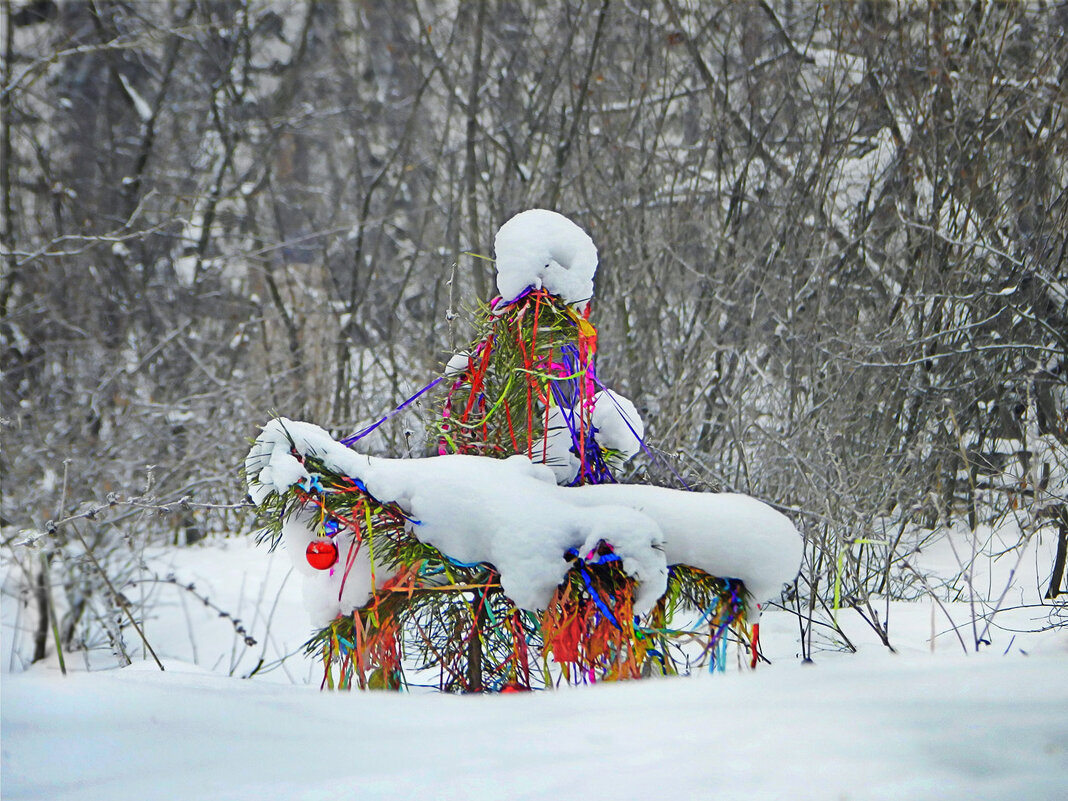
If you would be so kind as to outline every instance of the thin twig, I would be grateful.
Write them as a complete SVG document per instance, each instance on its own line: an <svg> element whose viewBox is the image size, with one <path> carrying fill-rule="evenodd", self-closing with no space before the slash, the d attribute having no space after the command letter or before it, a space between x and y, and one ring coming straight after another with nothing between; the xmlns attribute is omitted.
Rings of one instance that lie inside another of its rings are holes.
<svg viewBox="0 0 1068 801"><path fill-rule="evenodd" d="M84 549L86 554L105 583L114 600L123 610L161 671L165 669L130 610L128 601L119 593L115 589L109 578L90 547L75 524L71 523L72 530Z"/></svg>
<svg viewBox="0 0 1068 801"><path fill-rule="evenodd" d="M916 576L949 621L952 629L958 638L964 652L968 654L968 649L958 629L957 625L949 614L945 607L930 586L925 577L906 560L902 558L901 563Z"/></svg>
<svg viewBox="0 0 1068 801"><path fill-rule="evenodd" d="M123 499L115 493L109 493L105 503L99 504L79 513L57 520L48 520L45 524L43 532L34 531L28 532L25 538L12 544L16 547L34 545L43 535L54 535L59 528L83 519L95 520L100 513L116 507L127 507L167 514L189 509L224 510L254 509L256 507L248 499L232 504L219 504L192 502L188 496L184 496L177 500L164 503L159 503L143 497Z"/></svg>

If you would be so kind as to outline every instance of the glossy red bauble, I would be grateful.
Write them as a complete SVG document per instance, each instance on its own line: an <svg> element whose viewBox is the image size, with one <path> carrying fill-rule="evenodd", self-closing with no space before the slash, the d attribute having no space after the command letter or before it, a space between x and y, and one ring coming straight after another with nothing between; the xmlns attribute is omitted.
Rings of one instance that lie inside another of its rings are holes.
<svg viewBox="0 0 1068 801"><path fill-rule="evenodd" d="M314 568L320 570L327 570L336 564L338 560L338 549L334 542L328 539L316 539L309 543L306 550L306 557L309 564Z"/></svg>

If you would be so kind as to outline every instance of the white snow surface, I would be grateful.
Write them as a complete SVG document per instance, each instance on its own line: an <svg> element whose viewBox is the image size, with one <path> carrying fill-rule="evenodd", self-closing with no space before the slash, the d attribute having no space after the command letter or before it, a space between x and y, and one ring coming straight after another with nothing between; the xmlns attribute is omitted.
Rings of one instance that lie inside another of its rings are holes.
<svg viewBox="0 0 1068 801"><path fill-rule="evenodd" d="M755 671L622 683L570 691L488 696L318 692L315 688L232 678L172 660L161 673L150 661L119 669L61 677L53 665L37 667L27 674L3 676L3 797L9 801L167 801L179 797L232 801L351 799L369 801L414 798L531 801L640 798L838 801L1061 799L1068 780L1068 653L1040 656L892 654L878 651L861 655L828 657L809 667L788 659Z"/></svg>
<svg viewBox="0 0 1068 801"><path fill-rule="evenodd" d="M136 664L118 670L106 650L95 652L88 673L81 653L67 654L68 676L61 676L54 655L19 674L13 650L32 650L32 625L17 618L23 602L15 592L0 597L3 618L0 781L5 801L172 801L176 796L228 801L431 798L532 801L641 798L836 801L1062 799L1068 779L1068 629L1045 629L1054 606L1040 600L1057 539L1036 533L1019 560L990 560L983 599L997 599L1010 581L1013 606L998 613L983 652L963 655L954 628L971 643L970 605L966 601L877 602L897 653L890 653L853 610L842 610L839 622L859 652L848 653L825 626L814 627L814 664L800 663L797 617L774 607L761 619L761 648L773 664L725 672L515 695L444 696L414 688L408 693L320 693L318 660L302 656L300 645L311 633L300 610L299 588L286 578L286 562L246 537L213 538L191 547L158 549L143 554L150 572L173 573L243 620L260 643L248 649L226 621L172 584L157 584L144 631L167 668L164 673L131 641ZM948 543L924 550L916 567L926 573L953 576L960 567ZM12 580L16 565L7 548L0 552L0 573ZM241 679L263 658L268 668ZM1018 541L1020 531L1006 530L1005 539Z"/></svg>
<svg viewBox="0 0 1068 801"><path fill-rule="evenodd" d="M593 280L598 264L598 256L595 244L586 232L566 217L556 212L543 209L530 209L514 216L502 225L496 235L494 245L498 290L504 300L512 300L529 287L543 288L581 310L585 308L593 293Z"/></svg>

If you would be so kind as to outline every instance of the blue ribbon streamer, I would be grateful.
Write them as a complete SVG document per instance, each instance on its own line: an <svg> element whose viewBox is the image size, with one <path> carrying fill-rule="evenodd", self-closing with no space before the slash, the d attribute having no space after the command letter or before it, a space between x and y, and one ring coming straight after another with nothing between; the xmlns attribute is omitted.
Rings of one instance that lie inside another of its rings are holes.
<svg viewBox="0 0 1068 801"><path fill-rule="evenodd" d="M297 484L308 493L316 492L321 495L325 494L324 488L321 482L321 476L316 473L311 473Z"/></svg>
<svg viewBox="0 0 1068 801"><path fill-rule="evenodd" d="M463 562L455 559L443 553L441 554L452 565L463 568L475 568L485 563L479 562Z"/></svg>
<svg viewBox="0 0 1068 801"><path fill-rule="evenodd" d="M584 562L580 561L579 565L580 571L588 592L604 617L610 621L618 630L622 631L622 627L617 620L613 613L600 597L600 595L593 586L591 578L587 570Z"/></svg>
<svg viewBox="0 0 1068 801"><path fill-rule="evenodd" d="M613 612L604 602L592 583L592 579L586 567L588 562L580 557L576 548L571 548L565 553L575 557L587 591L604 617L610 621L619 631L623 630ZM618 554L613 552L606 554L598 555L597 559L589 562L589 564L603 564L622 560Z"/></svg>

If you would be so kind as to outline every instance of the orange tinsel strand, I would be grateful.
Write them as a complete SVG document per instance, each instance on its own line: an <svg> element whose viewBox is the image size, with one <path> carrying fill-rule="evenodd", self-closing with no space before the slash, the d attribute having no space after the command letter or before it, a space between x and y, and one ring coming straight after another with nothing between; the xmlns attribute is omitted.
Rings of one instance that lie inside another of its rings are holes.
<svg viewBox="0 0 1068 801"><path fill-rule="evenodd" d="M550 648L553 658L558 664L579 662L579 642L582 636L583 622L577 610L552 632Z"/></svg>

